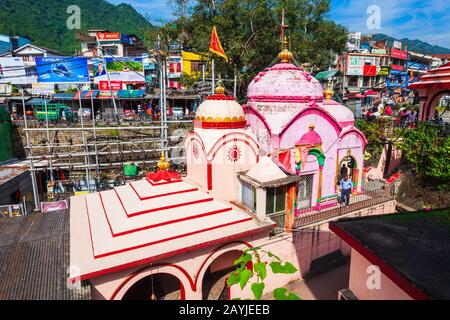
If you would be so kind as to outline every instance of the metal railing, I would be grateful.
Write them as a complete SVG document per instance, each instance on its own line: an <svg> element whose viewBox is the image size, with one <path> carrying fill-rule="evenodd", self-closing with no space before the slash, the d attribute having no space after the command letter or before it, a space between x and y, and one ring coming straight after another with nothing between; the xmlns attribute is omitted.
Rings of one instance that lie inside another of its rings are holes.
<svg viewBox="0 0 450 320"><path fill-rule="evenodd" d="M11 205L1 205L0 208L0 218L2 217L6 218L11 217L16 217L26 215L26 213L24 209L22 204L15 204Z"/></svg>
<svg viewBox="0 0 450 320"><path fill-rule="evenodd" d="M371 191L367 191L361 194L350 196L350 204L347 206L336 201L336 203L328 207L317 210L313 208L301 212L294 220L294 224L293 228L297 228L302 227L333 218L337 217L356 211L367 208L389 201L394 200L395 192L395 186L386 185L380 189Z"/></svg>

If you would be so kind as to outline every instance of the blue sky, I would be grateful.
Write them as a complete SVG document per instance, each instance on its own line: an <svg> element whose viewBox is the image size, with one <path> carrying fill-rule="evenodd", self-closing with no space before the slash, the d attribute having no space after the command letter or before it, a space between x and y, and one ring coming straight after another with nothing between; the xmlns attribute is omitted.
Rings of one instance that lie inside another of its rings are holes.
<svg viewBox="0 0 450 320"><path fill-rule="evenodd" d="M450 48L450 1L446 0L331 0L332 5L332 9L330 13L330 18L346 26L351 31L360 31L364 33L384 33L397 38L402 38L419 39L434 44L444 46ZM152 22L156 23L162 19L167 20L171 19L172 9L167 0L107 0L110 2L116 4L124 2L133 5L141 14L148 14ZM380 29L369 29L367 25L368 16L367 9L372 5L378 6L380 10Z"/></svg>

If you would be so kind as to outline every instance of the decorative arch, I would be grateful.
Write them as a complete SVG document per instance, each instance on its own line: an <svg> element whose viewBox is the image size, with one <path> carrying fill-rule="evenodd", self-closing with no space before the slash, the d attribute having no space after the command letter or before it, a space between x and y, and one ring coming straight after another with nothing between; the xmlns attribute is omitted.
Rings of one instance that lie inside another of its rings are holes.
<svg viewBox="0 0 450 320"><path fill-rule="evenodd" d="M246 114L251 114L256 116L264 125L268 131L269 135L270 138L272 135L271 129L265 117L251 106L247 105L244 105L243 107L245 115Z"/></svg>
<svg viewBox="0 0 450 320"><path fill-rule="evenodd" d="M212 161L215 157L219 150L228 144L229 142L238 141L242 142L249 146L253 152L256 158L258 158L258 154L259 144L250 136L244 133L238 132L234 132L232 133L226 134L219 138L213 146L208 153L208 161ZM241 136L241 138L235 137L237 136Z"/></svg>
<svg viewBox="0 0 450 320"><path fill-rule="evenodd" d="M160 263L158 264L148 265L133 272L119 285L110 298L110 300L120 300L131 287L140 280L148 276L155 275L160 273L169 274L175 277L180 281L180 285L181 295L182 301L185 297L185 284L182 282L187 280L190 286L191 290L195 291L195 284L194 282L186 270L178 265L165 263Z"/></svg>
<svg viewBox="0 0 450 320"><path fill-rule="evenodd" d="M244 241L235 241L223 245L219 247L215 250L204 260L197 273L195 280L195 285L197 288L201 288L203 284L203 279L207 270L211 264L216 258L229 251L242 250L242 251L249 248L253 248L252 245Z"/></svg>
<svg viewBox="0 0 450 320"><path fill-rule="evenodd" d="M435 101L435 100L444 95L450 95L450 90L441 90L434 94L427 104L425 115L426 115L423 121L427 121L428 117L432 116L430 115L432 107Z"/></svg>
<svg viewBox="0 0 450 320"><path fill-rule="evenodd" d="M341 141L345 138L344 137L352 133L356 133L356 134L361 141L362 143L362 147L363 151L368 142L367 139L363 133L358 129L354 127L353 127L349 130L344 132L339 138Z"/></svg>
<svg viewBox="0 0 450 320"><path fill-rule="evenodd" d="M294 123L299 119L304 116L312 114L321 116L331 124L335 131L337 136L339 136L342 130L342 128L338 121L333 117L325 110L321 108L315 104L303 109L296 114L288 123L283 129L280 133L280 140L281 142L283 136L293 123Z"/></svg>
<svg viewBox="0 0 450 320"><path fill-rule="evenodd" d="M316 156L317 160L318 160L319 166L323 167L325 162L326 157L325 155L320 149L316 148L313 148L309 150L308 154Z"/></svg>
<svg viewBox="0 0 450 320"><path fill-rule="evenodd" d="M191 131L189 135L187 136L186 149L188 149L190 144L194 141L197 141L200 145L203 151L203 153L206 159L207 159L207 154L205 146L201 137L195 131Z"/></svg>

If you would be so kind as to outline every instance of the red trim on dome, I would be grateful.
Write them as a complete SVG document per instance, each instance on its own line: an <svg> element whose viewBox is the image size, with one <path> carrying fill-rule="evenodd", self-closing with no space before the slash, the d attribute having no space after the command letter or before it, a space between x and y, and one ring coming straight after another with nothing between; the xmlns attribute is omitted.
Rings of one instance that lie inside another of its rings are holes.
<svg viewBox="0 0 450 320"><path fill-rule="evenodd" d="M246 127L246 121L228 122L204 122L196 120L194 120L194 127L196 128L211 129L241 129Z"/></svg>
<svg viewBox="0 0 450 320"><path fill-rule="evenodd" d="M249 102L278 102L276 103L293 102L305 103L309 102L314 101L320 102L324 100L323 96L251 96L247 98Z"/></svg>
<svg viewBox="0 0 450 320"><path fill-rule="evenodd" d="M229 96L222 94L213 94L215 95L211 95L207 97L206 96L206 100L220 100L231 101L235 101L235 98L233 96Z"/></svg>

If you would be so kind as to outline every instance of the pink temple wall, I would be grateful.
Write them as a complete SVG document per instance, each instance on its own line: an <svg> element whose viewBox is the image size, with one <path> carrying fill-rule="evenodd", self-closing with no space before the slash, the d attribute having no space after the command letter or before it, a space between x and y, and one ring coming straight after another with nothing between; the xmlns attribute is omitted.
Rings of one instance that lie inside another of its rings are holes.
<svg viewBox="0 0 450 320"><path fill-rule="evenodd" d="M261 247L276 254L281 258L294 264L298 269L297 273L290 275L279 275L273 274L269 271L266 281L266 294L292 281L303 278L305 274L309 272L312 260L339 249L345 255L349 254L350 250L347 244L328 229L328 220L293 234L286 234L269 239L268 234L264 233L245 237L241 239L224 244L205 248L180 254L150 265L136 267L91 279L93 299L121 299L130 287L140 279L152 274L167 273L177 277L182 285L185 299L197 300L202 298L202 286L206 271L210 265L213 270L222 269L232 264L233 251L241 251L250 247ZM346 217L393 213L395 209L395 200L374 207L360 210L344 216ZM251 298L252 294L249 287L242 292L238 286L233 286L230 291L232 297Z"/></svg>
<svg viewBox="0 0 450 320"><path fill-rule="evenodd" d="M379 289L375 288L370 289L367 284L367 281L372 272L368 273L368 267L372 265L369 261L355 250L352 248L351 255L351 263L350 270L349 289L361 300L412 300L412 297L410 296L385 275L380 270L380 284Z"/></svg>

